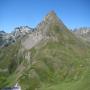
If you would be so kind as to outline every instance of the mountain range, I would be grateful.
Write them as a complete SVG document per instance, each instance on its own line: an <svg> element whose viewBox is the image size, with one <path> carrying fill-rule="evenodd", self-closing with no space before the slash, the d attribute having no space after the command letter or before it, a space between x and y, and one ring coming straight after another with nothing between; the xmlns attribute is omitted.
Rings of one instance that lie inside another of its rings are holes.
<svg viewBox="0 0 90 90"><path fill-rule="evenodd" d="M89 39L83 36L87 34L89 38L89 29L88 31L84 29L81 32L81 28L80 30L76 30L70 31L58 17L54 11L50 11L44 18L35 28L33 28L26 26L17 27L14 31L8 34L3 31L0 32L0 88L8 87L12 87L13 86L18 82L23 90L90 90L90 54L89 56L90 50Z"/></svg>
<svg viewBox="0 0 90 90"><path fill-rule="evenodd" d="M77 37L78 36L80 38L84 39L86 41L90 42L90 27L80 27L82 28L74 29L73 31Z"/></svg>

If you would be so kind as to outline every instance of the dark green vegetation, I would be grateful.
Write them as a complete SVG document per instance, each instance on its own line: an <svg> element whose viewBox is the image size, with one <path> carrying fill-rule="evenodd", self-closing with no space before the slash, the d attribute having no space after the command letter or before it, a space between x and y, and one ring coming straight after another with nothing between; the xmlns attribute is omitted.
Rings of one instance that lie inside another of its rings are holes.
<svg viewBox="0 0 90 90"><path fill-rule="evenodd" d="M13 86L18 81L22 88L22 90L90 90L90 54L89 56L90 50L90 45L85 42L75 37L62 23L63 22L58 22L56 18L53 18L56 20L49 21L49 27L47 30L46 34L49 38L49 39L45 41L41 41L38 45L28 50L25 50L21 53L20 54L21 46L20 48L21 44L19 42L17 43L4 48L0 49L0 88L7 86ZM27 53L30 53L30 58L28 61L25 57ZM45 28L47 25L46 23L46 25Z"/></svg>
<svg viewBox="0 0 90 90"><path fill-rule="evenodd" d="M9 75L10 75L14 72L18 65L18 60L16 60L17 58L17 53L20 47L19 48L19 44L13 44L13 45L6 47L0 49L0 87L3 87L4 83L6 83L6 81Z"/></svg>

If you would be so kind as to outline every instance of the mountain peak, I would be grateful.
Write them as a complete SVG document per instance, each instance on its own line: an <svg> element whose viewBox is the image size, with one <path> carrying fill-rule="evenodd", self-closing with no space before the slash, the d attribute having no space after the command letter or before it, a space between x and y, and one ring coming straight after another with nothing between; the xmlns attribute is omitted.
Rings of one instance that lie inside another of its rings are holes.
<svg viewBox="0 0 90 90"><path fill-rule="evenodd" d="M58 19L56 14L55 11L51 11L45 16L44 21L50 20L48 21L51 21L57 19Z"/></svg>
<svg viewBox="0 0 90 90"><path fill-rule="evenodd" d="M49 12L48 15L51 16L56 16L55 10L54 12L53 10Z"/></svg>

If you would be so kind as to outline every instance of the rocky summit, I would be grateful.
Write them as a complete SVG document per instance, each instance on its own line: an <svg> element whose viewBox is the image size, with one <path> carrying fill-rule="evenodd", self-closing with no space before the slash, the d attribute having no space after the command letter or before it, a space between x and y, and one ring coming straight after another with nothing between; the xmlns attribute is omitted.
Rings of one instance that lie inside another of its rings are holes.
<svg viewBox="0 0 90 90"><path fill-rule="evenodd" d="M27 26L24 26L16 27L14 31L10 33L6 33L3 31L0 32L0 80L0 88L2 89L6 87L12 87L18 82L19 85L21 90L90 90L90 54L89 56L90 50L90 44L82 39L77 37L77 36L76 32L80 32L78 31L71 32L64 24L62 20L58 18L58 17L54 11L50 11L44 18L35 28L31 28ZM89 33L87 31L83 31L84 34Z"/></svg>

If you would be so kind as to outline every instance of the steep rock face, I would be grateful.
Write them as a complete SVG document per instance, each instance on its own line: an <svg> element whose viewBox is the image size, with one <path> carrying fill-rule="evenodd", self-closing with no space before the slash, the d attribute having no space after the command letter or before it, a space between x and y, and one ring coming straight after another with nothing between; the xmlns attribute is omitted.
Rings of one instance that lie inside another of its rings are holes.
<svg viewBox="0 0 90 90"><path fill-rule="evenodd" d="M36 28L39 30L44 31L42 32L46 32L47 29L47 31L50 30L51 25L60 25L58 26L62 29L61 30L64 28L66 28L66 27L60 19L59 19L54 11L52 11L48 13L44 18L42 22L38 24Z"/></svg>
<svg viewBox="0 0 90 90"><path fill-rule="evenodd" d="M50 12L44 17L43 21L38 24L35 29L34 32L31 33L27 36L28 37L22 40L22 45L25 49L29 49L33 47L39 43L39 42L43 40L47 40L51 38L54 38L52 39L57 40L57 36L56 38L54 34L57 32L58 35L58 31L60 34L60 31L63 35L64 36L60 38L64 38L68 39L68 37L66 37L71 35L67 35L65 34L70 33L72 36L71 32L68 32L68 30L61 20L59 19L54 11L52 11Z"/></svg>
<svg viewBox="0 0 90 90"><path fill-rule="evenodd" d="M28 35L27 38L21 41L22 45L25 49L30 49L39 43L43 38L42 34L41 33L36 31L37 32L34 32Z"/></svg>

